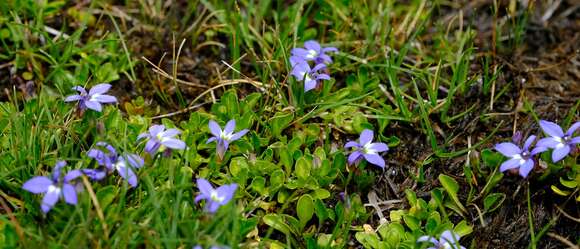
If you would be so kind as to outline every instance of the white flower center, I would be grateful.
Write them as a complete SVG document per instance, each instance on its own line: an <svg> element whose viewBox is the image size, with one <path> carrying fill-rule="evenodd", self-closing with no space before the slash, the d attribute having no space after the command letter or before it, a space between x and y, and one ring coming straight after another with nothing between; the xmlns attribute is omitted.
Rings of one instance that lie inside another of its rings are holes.
<svg viewBox="0 0 580 249"><path fill-rule="evenodd" d="M363 147L363 153L366 154L377 154L377 151L376 150L372 148L371 142L366 143Z"/></svg>
<svg viewBox="0 0 580 249"><path fill-rule="evenodd" d="M119 171L123 170L124 167L125 169L126 165L126 164L124 160L119 160L113 165L115 169Z"/></svg>
<svg viewBox="0 0 580 249"><path fill-rule="evenodd" d="M555 148L556 149L563 148L565 145L563 139L560 137L552 137L554 141L558 142L558 143Z"/></svg>
<svg viewBox="0 0 580 249"><path fill-rule="evenodd" d="M220 135L220 137L222 140L229 141L231 140L233 136L233 132L226 133L225 131L222 131Z"/></svg>
<svg viewBox="0 0 580 249"><path fill-rule="evenodd" d="M315 58L317 56L317 52L315 50L311 49L309 50L308 51L308 55L307 53L306 58L311 59Z"/></svg>
<svg viewBox="0 0 580 249"><path fill-rule="evenodd" d="M89 100L90 101L96 101L96 99L99 95L100 97L100 94L94 94L93 96L92 94Z"/></svg>
<svg viewBox="0 0 580 249"><path fill-rule="evenodd" d="M58 195L60 194L61 190L60 188L53 185L50 185L48 188L48 193L56 193Z"/></svg>
<svg viewBox="0 0 580 249"><path fill-rule="evenodd" d="M517 155L513 155L512 158L518 160L519 160L519 164L522 165L526 162L526 159L522 158L523 157L519 154L515 154Z"/></svg>
<svg viewBox="0 0 580 249"><path fill-rule="evenodd" d="M221 196L221 197L219 196L217 191L216 190L212 190L211 192L210 199L215 202L221 203L225 198L226 197Z"/></svg>

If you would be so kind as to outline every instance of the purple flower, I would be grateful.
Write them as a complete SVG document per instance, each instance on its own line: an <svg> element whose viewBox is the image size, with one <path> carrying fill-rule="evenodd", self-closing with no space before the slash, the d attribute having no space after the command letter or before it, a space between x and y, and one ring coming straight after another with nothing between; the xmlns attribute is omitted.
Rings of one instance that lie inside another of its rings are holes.
<svg viewBox="0 0 580 249"><path fill-rule="evenodd" d="M215 189L212 186L206 179L200 178L197 181L197 185L201 193L195 198L195 204L201 200L206 200L205 209L210 213L215 213L219 207L228 203L233 197L237 188L237 184L233 183L234 184L224 185Z"/></svg>
<svg viewBox="0 0 580 249"><path fill-rule="evenodd" d="M544 120L540 120L540 126L545 133L550 136L539 140L536 146L541 147L552 148L552 160L554 163L559 161L569 154L576 145L580 143L580 136L572 137L576 130L580 129L580 121L577 122L570 126L566 133L564 133L562 128L558 125L556 123Z"/></svg>
<svg viewBox="0 0 580 249"><path fill-rule="evenodd" d="M385 162L383 158L377 153L381 152L388 151L388 146L384 143L372 143L373 137L374 136L373 131L366 129L360 134L359 142L352 141L348 142L345 146L345 148L355 147L355 150L349 155L348 160L349 164L353 164L363 158L367 161L382 168L386 167L385 166Z"/></svg>
<svg viewBox="0 0 580 249"><path fill-rule="evenodd" d="M102 104L109 103L116 103L117 101L116 97L109 95L103 94L111 88L111 84L97 84L87 92L82 86L76 86L71 89L78 91L80 94L73 95L66 97L65 102L79 101L79 109L84 110L88 108L94 110L98 112L102 111Z"/></svg>
<svg viewBox="0 0 580 249"><path fill-rule="evenodd" d="M234 131L236 124L235 120L231 119L226 125L223 131L221 129L219 125L215 121L211 120L209 122L209 128L211 133L214 137L209 138L205 144L215 141L217 141L216 151L220 159L224 159L225 152L228 148L230 143L239 139L246 134L250 130L246 129L242 130L236 133Z"/></svg>
<svg viewBox="0 0 580 249"><path fill-rule="evenodd" d="M174 137L181 133L176 129L169 129L165 130L165 125L154 125L149 128L149 132L146 132L139 135L137 139L139 140L145 138L149 139L145 146L145 151L154 156L158 151L162 151L174 149L186 149L186 143Z"/></svg>
<svg viewBox="0 0 580 249"><path fill-rule="evenodd" d="M465 249L465 247L464 247L459 244L460 236L452 231L446 230L441 235L439 240L431 236L421 236L417 241L417 243L425 242L429 242L434 244L434 246L426 248L429 249L441 249L439 248L448 249Z"/></svg>
<svg viewBox="0 0 580 249"><path fill-rule="evenodd" d="M82 175L81 170L75 170L69 171L61 180L60 176L62 167L66 165L66 161L58 161L53 170L52 177L50 178L43 176L36 176L24 183L22 187L23 189L35 194L39 194L43 193L45 194L42 201L41 208L44 213L48 213L60 198L64 199L66 203L73 205L77 205L77 189L73 181Z"/></svg>
<svg viewBox="0 0 580 249"><path fill-rule="evenodd" d="M106 173L102 170L84 170L83 172L90 178L94 180L101 180L108 172L117 171L121 177L127 180L132 187L137 187L137 177L131 168L141 168L144 164L144 160L139 155L133 154L127 154L119 155L116 151L114 147L104 142L99 142L95 145L102 148L92 149L87 152L87 156L96 160L100 166L102 166L106 169Z"/></svg>
<svg viewBox="0 0 580 249"><path fill-rule="evenodd" d="M325 53L330 52L338 52L337 48L333 47L328 47L322 48L320 44L313 40L309 40L304 43L304 48L293 48L291 51L291 55L299 57L306 61L313 61L317 64L325 64L332 63L332 60L330 56Z"/></svg>
<svg viewBox="0 0 580 249"><path fill-rule="evenodd" d="M500 171L503 172L512 169L519 168L519 173L522 177L526 178L531 170L533 169L535 163L533 157L533 156L547 150L543 147L537 147L530 151L531 144L535 141L536 137L535 135L531 135L531 136L527 138L522 149L515 144L510 142L506 142L498 144L495 147L496 150L505 156L511 158L500 165Z"/></svg>
<svg viewBox="0 0 580 249"><path fill-rule="evenodd" d="M319 70L326 68L326 64L318 64L313 68L311 69L308 63L304 61L300 61L300 59L295 57L291 57L291 63L295 63L291 72L291 76L292 75L299 81L304 81L304 91L307 92L315 88L316 88L317 84L319 80L330 80L330 75L323 73L319 73Z"/></svg>

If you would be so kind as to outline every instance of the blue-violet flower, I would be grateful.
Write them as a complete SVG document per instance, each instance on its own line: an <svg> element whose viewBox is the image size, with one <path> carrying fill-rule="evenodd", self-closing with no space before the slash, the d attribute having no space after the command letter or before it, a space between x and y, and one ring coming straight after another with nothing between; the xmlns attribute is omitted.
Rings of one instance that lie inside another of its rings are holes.
<svg viewBox="0 0 580 249"><path fill-rule="evenodd" d="M544 120L540 120L540 126L545 133L550 136L539 140L536 146L541 147L552 148L552 160L554 163L560 161L565 157L574 149L577 144L580 144L580 136L574 137L573 136L576 130L580 129L580 121L577 122L570 126L566 133L564 133L562 128L556 123Z"/></svg>
<svg viewBox="0 0 580 249"><path fill-rule="evenodd" d="M509 142L500 143L495 146L496 150L505 156L511 158L500 165L500 171L503 172L512 169L519 168L519 173L522 177L526 178L531 170L532 170L535 164L533 156L547 150L543 147L536 147L530 151L531 144L535 141L536 137L535 135L532 135L526 139L524 143L523 148L518 147L516 144Z"/></svg>
<svg viewBox="0 0 580 249"><path fill-rule="evenodd" d="M348 160L349 164L353 164L363 158L367 161L382 168L386 167L385 166L385 160L377 153L388 151L388 146L384 143L372 143L373 137L374 135L372 130L365 129L360 135L358 142L352 141L348 142L345 146L345 148L355 147L355 150L349 155Z"/></svg>
<svg viewBox="0 0 580 249"><path fill-rule="evenodd" d="M225 185L221 186L216 189L214 189L210 183L206 179L200 178L197 181L197 185L201 193L195 198L195 204L201 200L206 200L205 208L207 212L211 213L215 213L219 207L228 203L233 197L237 188L237 184L233 183L234 184Z"/></svg>
<svg viewBox="0 0 580 249"><path fill-rule="evenodd" d="M304 61L300 61L298 58L295 62L291 58L291 63L295 63L291 72L291 75L295 77L299 81L304 81L304 91L307 92L313 89L317 86L319 80L330 80L330 75L323 73L318 72L327 66L324 64L318 64L311 69L308 63Z"/></svg>
<svg viewBox="0 0 580 249"><path fill-rule="evenodd" d="M109 103L116 103L117 101L116 97L109 95L103 94L111 88L111 85L103 83L104 84L98 84L91 88L88 93L82 86L76 86L71 89L78 91L80 94L73 95L66 97L65 102L79 101L79 110L91 109L101 113L102 109L102 104Z"/></svg>
<svg viewBox="0 0 580 249"><path fill-rule="evenodd" d="M429 242L434 244L434 246L426 248L429 249L465 249L465 247L464 247L459 244L460 236L452 231L446 230L441 235L439 240L431 236L421 236L417 241L417 243L425 242Z"/></svg>
<svg viewBox="0 0 580 249"><path fill-rule="evenodd" d="M104 142L99 142L95 145L102 148L92 149L87 152L87 156L96 160L100 166L104 166L108 174L114 170L118 172L121 177L127 180L132 187L137 187L137 177L131 168L141 168L144 164L144 160L139 155L126 153L121 155L118 154L114 147ZM82 172L94 180L99 180L106 175L97 170L86 170Z"/></svg>
<svg viewBox="0 0 580 249"><path fill-rule="evenodd" d="M330 56L325 53L332 52L338 52L337 48L333 47L328 47L322 48L320 44L313 40L309 40L304 43L304 48L293 48L291 51L291 55L299 57L306 61L313 61L317 64L325 63L324 64L332 63L332 60Z"/></svg>
<svg viewBox="0 0 580 249"><path fill-rule="evenodd" d="M150 127L148 132L143 133L138 136L138 140L145 138L149 139L145 146L145 151L152 155L156 155L157 151L162 151L174 149L186 149L186 143L174 137L180 134L180 131L176 129L169 129L165 130L165 125L154 125Z"/></svg>
<svg viewBox="0 0 580 249"><path fill-rule="evenodd" d="M236 133L234 133L235 128L236 124L235 120L231 119L233 120L228 121L223 131L220 127L216 121L210 120L208 125L211 133L214 137L209 138L205 144L215 141L217 142L216 150L218 155L220 159L223 159L226 151L228 148L230 143L241 138L243 136L250 130L244 129Z"/></svg>
<svg viewBox="0 0 580 249"><path fill-rule="evenodd" d="M52 177L50 178L43 176L37 176L32 178L23 184L22 188L32 193L37 194L45 193L42 201L41 208L44 213L48 213L60 198L64 199L66 203L73 205L77 204L77 188L73 181L82 175L81 170L70 170L61 180L60 176L62 167L66 165L66 161L58 161L53 170Z"/></svg>

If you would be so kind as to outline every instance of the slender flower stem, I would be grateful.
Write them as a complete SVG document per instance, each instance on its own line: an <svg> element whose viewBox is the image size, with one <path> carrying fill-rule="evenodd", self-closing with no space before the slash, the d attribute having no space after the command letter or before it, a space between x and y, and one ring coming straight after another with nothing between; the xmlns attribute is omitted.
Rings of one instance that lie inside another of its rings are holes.
<svg viewBox="0 0 580 249"><path fill-rule="evenodd" d="M95 207L98 216L101 220L102 225L104 232L104 240L107 241L108 239L108 229L104 215L100 206L97 198L88 179L84 174L82 177L83 183L83 184L87 190Z"/></svg>
<svg viewBox="0 0 580 249"><path fill-rule="evenodd" d="M528 216L528 220L530 229L531 243L530 245L532 249L536 249L536 244L534 228L533 223L533 217L531 205L530 190L529 182L528 181L527 188L527 198Z"/></svg>

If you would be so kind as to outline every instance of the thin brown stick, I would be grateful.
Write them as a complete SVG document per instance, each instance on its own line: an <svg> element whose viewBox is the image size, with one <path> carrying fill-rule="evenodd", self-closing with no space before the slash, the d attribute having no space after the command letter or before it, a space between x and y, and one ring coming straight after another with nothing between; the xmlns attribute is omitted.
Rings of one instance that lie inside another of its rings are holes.
<svg viewBox="0 0 580 249"><path fill-rule="evenodd" d="M550 232L548 232L547 235L555 239L568 246L569 249L579 249L579 246L574 244L565 238L557 234Z"/></svg>
<svg viewBox="0 0 580 249"><path fill-rule="evenodd" d="M151 65L153 67L154 67L153 71L164 77L168 79L176 82L182 84L195 87L206 88L207 90L208 86L207 85L191 82L179 79L178 79L175 77L173 77L146 58L143 55L141 58Z"/></svg>
<svg viewBox="0 0 580 249"><path fill-rule="evenodd" d="M105 241L108 240L108 229L104 215L97 198L94 192L90 183L85 175L83 175L82 178L83 184L87 190L92 201L95 207L95 209L100 220L104 231L104 235Z"/></svg>
<svg viewBox="0 0 580 249"><path fill-rule="evenodd" d="M0 196L0 203L3 209L6 210L7 213L16 230L18 236L20 240L24 246L25 248L25 242L26 242L23 231L21 227L18 222L18 221L10 208L4 200L4 198Z"/></svg>

